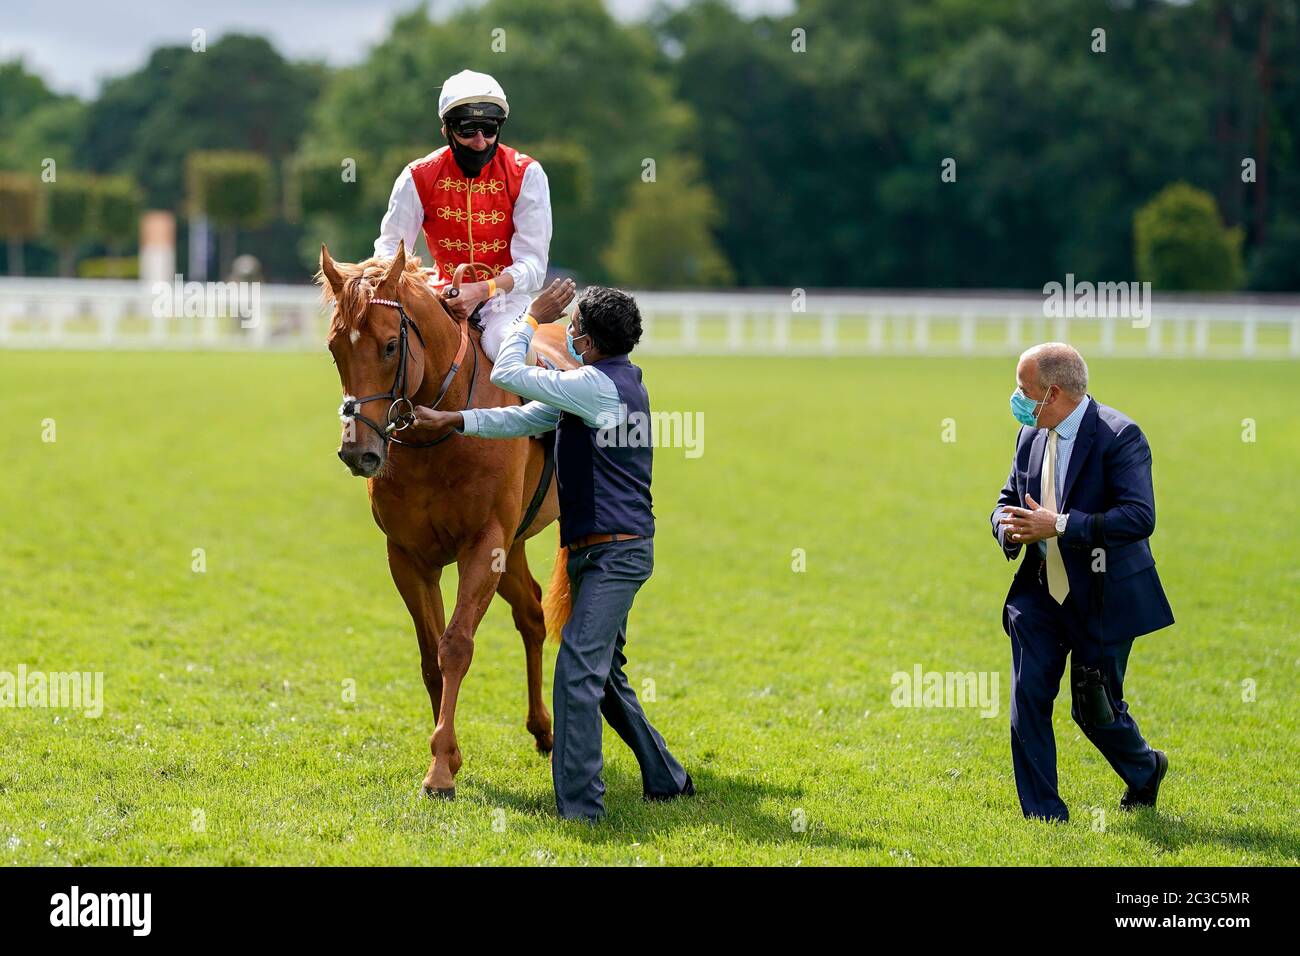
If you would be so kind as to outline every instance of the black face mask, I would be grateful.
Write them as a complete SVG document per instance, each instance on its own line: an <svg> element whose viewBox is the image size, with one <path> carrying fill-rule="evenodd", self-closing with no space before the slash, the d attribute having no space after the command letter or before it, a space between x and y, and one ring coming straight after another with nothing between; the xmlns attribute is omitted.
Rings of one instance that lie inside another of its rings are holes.
<svg viewBox="0 0 1300 956"><path fill-rule="evenodd" d="M479 151L463 145L456 140L453 134L449 130L447 137L457 164L467 178L476 178L482 170L492 159L497 149L499 138L484 150Z"/></svg>

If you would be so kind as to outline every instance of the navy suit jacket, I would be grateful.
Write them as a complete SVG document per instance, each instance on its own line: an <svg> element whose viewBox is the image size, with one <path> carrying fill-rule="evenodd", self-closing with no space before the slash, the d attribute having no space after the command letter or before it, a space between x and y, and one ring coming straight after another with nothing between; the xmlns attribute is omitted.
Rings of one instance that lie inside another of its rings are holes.
<svg viewBox="0 0 1300 956"><path fill-rule="evenodd" d="M1122 413L1092 400L1086 408L1073 448L1057 512L1069 514L1066 531L1058 540L1075 609L1086 616L1089 631L1107 643L1129 640L1174 623L1173 614L1157 574L1148 539L1155 529L1155 507L1149 444L1136 423ZM1011 469L997 504L1027 507L1026 495L1042 504L1041 472L1047 439L1047 429L1021 427ZM1034 586L1042 565L1037 546L1027 547L1006 599L1008 605L1025 589ZM991 516L994 535L1008 560L1014 559L1024 546L1005 538L996 508ZM1100 610L1094 600L1094 563L1098 562L1097 548L1104 559L1103 599ZM1005 609L1003 627L1009 628Z"/></svg>

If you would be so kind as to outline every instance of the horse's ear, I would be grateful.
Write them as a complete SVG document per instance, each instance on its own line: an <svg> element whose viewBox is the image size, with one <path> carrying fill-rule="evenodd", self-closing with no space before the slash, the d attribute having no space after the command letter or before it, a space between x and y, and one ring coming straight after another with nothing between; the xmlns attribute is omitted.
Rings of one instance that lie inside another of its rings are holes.
<svg viewBox="0 0 1300 956"><path fill-rule="evenodd" d="M325 244L322 243L320 258L320 273L329 284L336 299L342 288L343 284L342 278L338 272L334 261L331 257Z"/></svg>
<svg viewBox="0 0 1300 956"><path fill-rule="evenodd" d="M399 280L405 269L406 261L406 253L404 240L399 240L399 245L390 266L381 281L377 290L377 296L390 299L396 299Z"/></svg>

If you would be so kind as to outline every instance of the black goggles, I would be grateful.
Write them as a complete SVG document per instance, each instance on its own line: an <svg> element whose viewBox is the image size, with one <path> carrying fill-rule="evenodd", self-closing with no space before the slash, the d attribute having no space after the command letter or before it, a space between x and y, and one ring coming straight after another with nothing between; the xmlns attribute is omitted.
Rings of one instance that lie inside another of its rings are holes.
<svg viewBox="0 0 1300 956"><path fill-rule="evenodd" d="M491 139L497 136L500 130L500 122L492 119L473 118L450 122L451 128L457 135L467 139L472 138L476 132L482 132L485 138Z"/></svg>

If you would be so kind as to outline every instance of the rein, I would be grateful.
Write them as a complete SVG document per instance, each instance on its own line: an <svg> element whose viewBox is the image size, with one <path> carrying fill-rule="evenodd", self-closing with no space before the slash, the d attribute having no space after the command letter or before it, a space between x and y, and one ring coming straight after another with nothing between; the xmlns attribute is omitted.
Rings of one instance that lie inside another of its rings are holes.
<svg viewBox="0 0 1300 956"><path fill-rule="evenodd" d="M384 441L415 448L428 448L439 444L455 434L454 428L437 438L427 442L402 441L395 434L409 427L415 422L414 406L407 392L408 382L407 369L410 352L408 330L413 331L422 348L428 350L418 325L409 318L402 305L396 300L372 298L370 302L395 308L400 315L399 334L399 366L392 386L389 391L362 398L346 398L339 409L340 418L346 422L351 419L359 420L376 432ZM438 394L430 407L437 408L446 395L460 368L470 343L467 322L456 322L460 333L460 344L455 357L441 384ZM361 405L378 400L391 401L383 427L367 416L360 414ZM477 349L474 347L472 369L466 406L472 401L477 372Z"/></svg>

